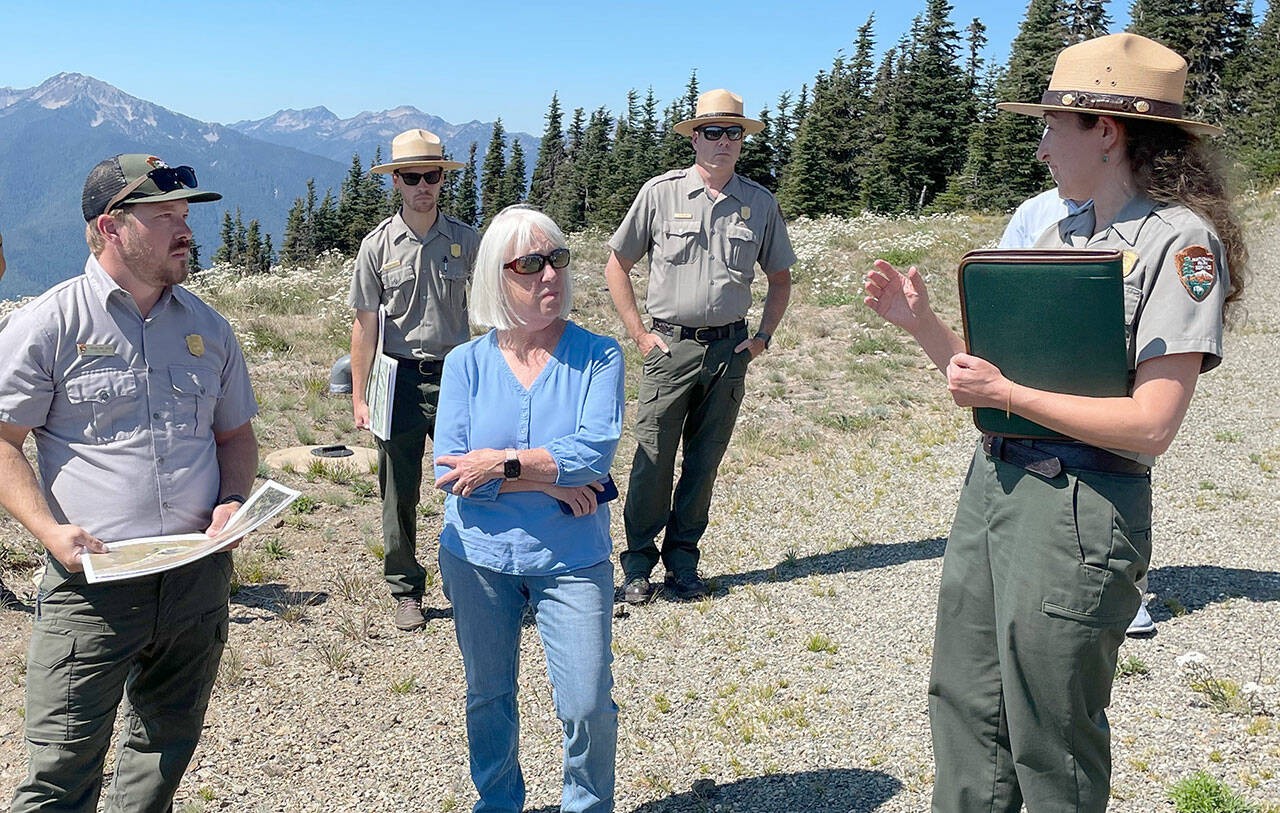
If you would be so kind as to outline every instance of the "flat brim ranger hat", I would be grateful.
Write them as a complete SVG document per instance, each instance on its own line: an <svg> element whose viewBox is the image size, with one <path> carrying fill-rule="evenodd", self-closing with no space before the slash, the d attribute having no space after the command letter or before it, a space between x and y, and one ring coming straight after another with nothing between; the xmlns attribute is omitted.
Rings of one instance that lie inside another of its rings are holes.
<svg viewBox="0 0 1280 813"><path fill-rule="evenodd" d="M756 134L765 128L762 122L743 116L743 99L739 96L725 89L715 89L702 94L697 100L695 114L692 118L678 122L672 128L678 135L691 136L697 128L710 125L733 126L742 126L746 135Z"/></svg>
<svg viewBox="0 0 1280 813"><path fill-rule="evenodd" d="M1130 33L1119 33L1096 38L1067 47L1059 54L1049 84L1039 103L1003 102L996 104L1000 110L1040 117L1050 110L1146 120L1172 124L1196 135L1219 135L1224 131L1215 125L1187 118L1183 103L1188 63L1176 52L1150 39Z"/></svg>
<svg viewBox="0 0 1280 813"><path fill-rule="evenodd" d="M443 146L438 136L424 129L412 129L401 133L393 139L391 147L391 161L371 168L371 173L390 174L398 170L420 167L432 168L437 167L446 170L454 170L463 168L465 164L445 159L443 153Z"/></svg>

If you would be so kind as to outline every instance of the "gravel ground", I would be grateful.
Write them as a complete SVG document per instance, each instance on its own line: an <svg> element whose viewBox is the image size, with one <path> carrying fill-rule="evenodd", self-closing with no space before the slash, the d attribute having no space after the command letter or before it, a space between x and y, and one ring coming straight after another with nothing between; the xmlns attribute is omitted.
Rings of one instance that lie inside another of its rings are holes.
<svg viewBox="0 0 1280 813"><path fill-rule="evenodd" d="M898 373L904 387L926 393L867 431L843 432L813 425L803 416L814 402L848 403L854 396L829 382L805 397L782 373L817 344L782 344L761 362L717 490L702 566L716 587L710 600L617 608L614 632L616 699L621 709L617 810L632 813L699 811L926 811L933 772L925 699L935 603L944 539L975 437L967 412L948 407L921 359ZM246 542L238 556L242 588L232 597L232 632L203 739L179 795L179 811L462 811L475 801L466 766L462 672L447 605L435 580L428 594L430 625L417 635L395 631L376 556L368 549L378 526L376 500L332 497L335 486L281 474L281 480L321 496L320 506ZM1253 684L1272 714L1280 708L1280 547L1276 543L1280 451L1280 229L1273 223L1254 233L1254 279L1247 322L1227 337L1227 361L1203 379L1176 444L1156 468L1155 558L1149 584L1158 634L1126 643L1121 654L1148 670L1119 678L1113 691L1114 811L1170 810L1168 785L1203 768L1254 802L1280 804L1280 724L1275 717L1218 712L1193 690L1176 657L1196 650L1219 678ZM530 630L523 643L521 755L532 811L558 810L560 738L537 636ZM31 616L9 611L0 619L0 757L0 794L8 794L26 771L21 739L25 649ZM795 325L856 312L857 306L822 311L801 303L788 315ZM439 530L438 501L423 510L422 538L431 541ZM30 600L29 572L13 566L3 575ZM633 446L628 439L619 451L615 474L623 485ZM822 333L832 343L848 342L852 328L834 327ZM0 536L20 548L17 526L5 518ZM263 544L275 539L290 555L272 560ZM254 372L260 390L274 379L267 364ZM614 511L615 539L621 540L620 512Z"/></svg>

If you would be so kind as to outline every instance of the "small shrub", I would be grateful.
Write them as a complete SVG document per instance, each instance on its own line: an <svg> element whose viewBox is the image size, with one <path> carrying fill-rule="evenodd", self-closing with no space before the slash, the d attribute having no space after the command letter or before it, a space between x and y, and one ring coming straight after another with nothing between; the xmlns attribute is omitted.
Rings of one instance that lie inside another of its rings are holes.
<svg viewBox="0 0 1280 813"><path fill-rule="evenodd" d="M292 554L287 548L282 540L278 537L268 537L263 543L262 548L263 555L272 560L279 560L288 558L292 558Z"/></svg>
<svg viewBox="0 0 1280 813"><path fill-rule="evenodd" d="M1236 793L1222 781L1202 770L1180 780L1170 788L1169 798L1174 804L1176 813L1256 813L1257 808Z"/></svg>
<svg viewBox="0 0 1280 813"><path fill-rule="evenodd" d="M1115 674L1116 678L1145 675L1151 670L1137 655L1130 655L1118 661Z"/></svg>
<svg viewBox="0 0 1280 813"><path fill-rule="evenodd" d="M809 652L824 652L829 654L833 654L838 651L838 646L827 636L817 632L808 639L806 647Z"/></svg>
<svg viewBox="0 0 1280 813"><path fill-rule="evenodd" d="M319 501L316 499L307 495L301 495L290 504L290 512L295 515L300 515L313 513L319 507Z"/></svg>
<svg viewBox="0 0 1280 813"><path fill-rule="evenodd" d="M403 678L393 679L390 684L390 689L392 693L403 695L414 693L417 689L418 685L415 677L411 675Z"/></svg>

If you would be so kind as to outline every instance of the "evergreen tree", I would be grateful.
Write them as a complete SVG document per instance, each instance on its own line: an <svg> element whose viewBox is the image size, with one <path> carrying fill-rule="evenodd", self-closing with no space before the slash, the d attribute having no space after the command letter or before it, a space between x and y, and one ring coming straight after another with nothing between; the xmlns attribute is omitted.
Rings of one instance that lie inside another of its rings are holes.
<svg viewBox="0 0 1280 813"><path fill-rule="evenodd" d="M491 139L484 158L480 182L482 225L486 227L492 219L504 206L502 202L504 177L506 167L505 154L505 133L500 117L493 126Z"/></svg>
<svg viewBox="0 0 1280 813"><path fill-rule="evenodd" d="M607 202L611 191L609 178L611 133L613 129L613 119L607 108L601 107L593 112L576 159L578 189L581 196L584 216L587 225L603 228L608 228L617 224L609 221Z"/></svg>
<svg viewBox="0 0 1280 813"><path fill-rule="evenodd" d="M638 127L639 154L637 158L638 163L634 175L641 178L641 183L662 171L660 161L661 127L658 110L658 104L652 87L649 87L641 111L641 116Z"/></svg>
<svg viewBox="0 0 1280 813"><path fill-rule="evenodd" d="M762 108L757 118L764 126L760 132L746 137L736 168L737 174L750 179L773 191L777 191L777 179L775 173L777 156L774 141L774 131L769 108Z"/></svg>
<svg viewBox="0 0 1280 813"><path fill-rule="evenodd" d="M546 116L546 125L541 139L529 190L528 201L545 211L550 201L559 168L567 158L563 128L563 117L557 94L554 93Z"/></svg>
<svg viewBox="0 0 1280 813"><path fill-rule="evenodd" d="M299 247L299 256L309 260L318 256L320 250L317 246L316 230L317 226L317 195L315 183L315 178L310 178L307 183L303 221L304 225Z"/></svg>
<svg viewBox="0 0 1280 813"><path fill-rule="evenodd" d="M1106 8L1106 0L1069 0L1065 7L1064 22L1067 28L1070 42L1080 42L1107 34L1110 28L1111 20Z"/></svg>
<svg viewBox="0 0 1280 813"><path fill-rule="evenodd" d="M337 211L341 234L339 247L346 256L353 256L365 232L355 235L363 218L364 168L358 153L354 153L346 176L341 185Z"/></svg>
<svg viewBox="0 0 1280 813"><path fill-rule="evenodd" d="M465 223L472 226L476 225L479 208L477 197L477 142L470 142L467 165L463 170L454 208L454 215Z"/></svg>
<svg viewBox="0 0 1280 813"><path fill-rule="evenodd" d="M188 258L188 269L190 273L195 273L201 271L200 252L200 245L192 236Z"/></svg>
<svg viewBox="0 0 1280 813"><path fill-rule="evenodd" d="M790 116L791 104L791 96L790 91L782 91L776 104L776 115L773 122L773 144L775 156L773 172L780 187L789 163L794 133Z"/></svg>
<svg viewBox="0 0 1280 813"><path fill-rule="evenodd" d="M456 216L455 212L460 184L460 176L457 171L444 170L437 200L437 208L441 211ZM446 160L453 160L451 152L446 149L441 155Z"/></svg>
<svg viewBox="0 0 1280 813"><path fill-rule="evenodd" d="M566 231L579 230L585 226L585 218L579 173L577 166L585 136L584 110L576 107L568 132L566 143L566 156L557 173L546 210L547 214Z"/></svg>
<svg viewBox="0 0 1280 813"><path fill-rule="evenodd" d="M518 140L513 137L510 158L504 171L501 194L502 198L501 202L503 207L522 202L526 197L526 168L523 149Z"/></svg>
<svg viewBox="0 0 1280 813"><path fill-rule="evenodd" d="M240 267L243 274L256 274L263 273L270 264L264 257L264 248L260 232L260 225L256 219L251 219L246 230L245 253Z"/></svg>
<svg viewBox="0 0 1280 813"><path fill-rule="evenodd" d="M220 231L220 244L213 257L213 264L230 264L233 250L235 237L234 224L229 210L224 210Z"/></svg>
<svg viewBox="0 0 1280 813"><path fill-rule="evenodd" d="M658 165L661 172L689 165L694 157L689 138L676 133L673 129L674 125L695 115L698 95L698 84L696 68L691 74L683 97L671 103L664 109L662 134L660 140Z"/></svg>
<svg viewBox="0 0 1280 813"><path fill-rule="evenodd" d="M905 139L907 162L901 167L904 183L916 197L907 205L917 208L924 206L945 188L948 178L963 165L972 116L971 91L957 62L957 54L960 38L950 19L952 8L948 0L927 0L926 10L908 67L905 89L908 112Z"/></svg>
<svg viewBox="0 0 1280 813"><path fill-rule="evenodd" d="M1233 58L1243 49L1252 24L1252 9L1236 0L1135 0L1132 6L1130 31L1153 39L1181 54L1189 63L1184 105L1191 118L1216 121L1221 119L1229 107L1229 99L1222 81Z"/></svg>
<svg viewBox="0 0 1280 813"><path fill-rule="evenodd" d="M241 210L238 206L234 220L234 239L230 255L230 261L233 266L242 267L248 252L247 229L243 222Z"/></svg>
<svg viewBox="0 0 1280 813"><path fill-rule="evenodd" d="M1035 117L999 112L981 120L971 133L965 169L953 179L953 192L970 207L988 210L1009 210L1052 184L1046 165L1036 159L1035 155L1044 124ZM1038 101L1046 89L1058 54L1071 38L1057 0L1030 0L1026 14L1011 45L1009 60L995 81L995 96L1002 101Z"/></svg>
<svg viewBox="0 0 1280 813"><path fill-rule="evenodd" d="M1227 121L1226 134L1234 154L1255 178L1266 183L1273 183L1280 178L1280 94L1276 90L1280 85L1280 3L1272 1L1255 34L1250 37L1229 70L1229 83L1234 101L1231 117Z"/></svg>
<svg viewBox="0 0 1280 813"><path fill-rule="evenodd" d="M281 247L280 258L282 262L288 265L299 265L313 258L314 255L308 255L305 245L306 216L304 199L296 198L288 213Z"/></svg>
<svg viewBox="0 0 1280 813"><path fill-rule="evenodd" d="M343 244L343 233L337 210L337 203L334 198L331 190L327 190L325 196L316 210L314 222L315 247L317 255L332 250L344 251Z"/></svg>

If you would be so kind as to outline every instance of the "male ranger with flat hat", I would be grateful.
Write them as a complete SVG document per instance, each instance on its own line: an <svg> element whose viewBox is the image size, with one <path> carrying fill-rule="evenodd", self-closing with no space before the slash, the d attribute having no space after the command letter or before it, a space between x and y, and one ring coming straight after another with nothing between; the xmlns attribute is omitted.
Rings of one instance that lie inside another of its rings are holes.
<svg viewBox="0 0 1280 813"><path fill-rule="evenodd" d="M89 172L81 204L91 253L82 275L57 285L0 324L0 501L49 551L27 658L25 736L30 756L29 775L15 793L12 811L95 811L101 790L104 762L120 700L127 694L127 715L106 810L171 810L172 799L198 741L227 633L231 553L224 551L163 573L117 582L86 584L81 555L105 552L103 541L218 530L239 507L257 472L257 445L250 421L257 411L243 356L228 321L179 284L187 277L191 232L187 224L188 203L219 200L218 193L199 190L191 167L169 167L154 156L132 154L105 159ZM35 439L39 479L21 450L29 432Z"/></svg>
<svg viewBox="0 0 1280 813"><path fill-rule="evenodd" d="M606 267L606 280L619 315L644 359L635 432L637 444L624 514L628 550L621 554L626 601L641 604L653 596L649 576L661 557L666 569L665 587L684 600L705 595L707 587L698 574L699 540L704 533L716 474L736 421L749 363L767 348L788 304L791 285L790 268L795 258L776 199L767 189L734 173L744 136L764 129L762 123L744 117L742 98L725 90L712 90L699 97L694 118L674 124L675 132L690 137L696 158L692 167L672 171L647 181L609 243L612 252ZM650 259L646 307L652 324L645 328L628 272L646 252ZM766 276L767 289L759 328L749 338L745 318L752 302L751 285L757 263ZM682 473L673 493L674 462L680 439L684 440ZM660 553L655 538L666 529Z"/></svg>
<svg viewBox="0 0 1280 813"><path fill-rule="evenodd" d="M379 307L386 307L383 352L398 359L390 439L379 439L379 480L383 501L384 574L397 605L393 621L400 630L416 630L425 624L422 607L426 571L416 559L416 525L426 439L433 431L444 357L452 348L470 339L465 292L480 240L472 227L438 210L437 205L444 171L462 168L464 164L444 159L441 141L430 131L416 129L397 134L392 143L392 160L371 170L391 176L403 202L399 211L373 229L361 242L348 302L355 310L351 344L354 421L358 429L371 427L365 390L378 342Z"/></svg>

